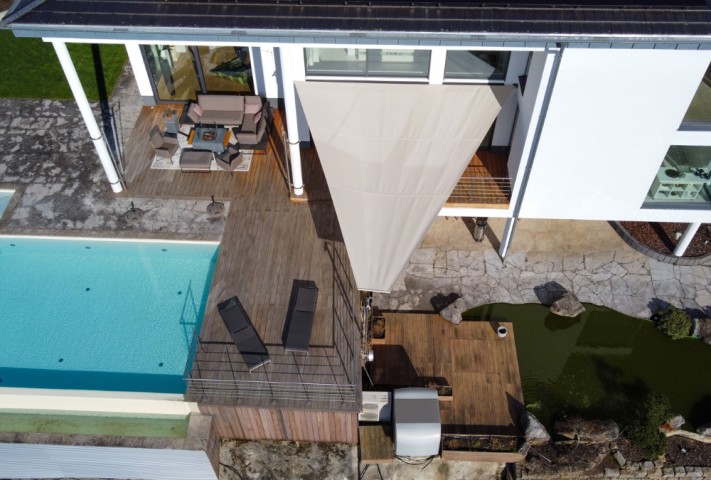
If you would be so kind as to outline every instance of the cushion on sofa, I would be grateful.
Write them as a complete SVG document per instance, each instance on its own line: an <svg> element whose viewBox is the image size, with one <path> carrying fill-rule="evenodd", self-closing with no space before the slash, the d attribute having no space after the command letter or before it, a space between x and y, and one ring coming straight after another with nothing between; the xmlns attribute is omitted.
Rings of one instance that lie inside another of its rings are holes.
<svg viewBox="0 0 711 480"><path fill-rule="evenodd" d="M200 117L203 113L203 109L198 105L196 103L192 103L189 108L187 114L188 118L195 123L199 123Z"/></svg>
<svg viewBox="0 0 711 480"><path fill-rule="evenodd" d="M258 123L262 117L263 115L261 110L254 115L253 121L256 123Z"/></svg>
<svg viewBox="0 0 711 480"><path fill-rule="evenodd" d="M261 102L259 103L245 103L245 109L244 111L245 115L258 113L261 109Z"/></svg>
<svg viewBox="0 0 711 480"><path fill-rule="evenodd" d="M221 95L199 94L197 96L197 103L206 111L212 110L233 111L237 111L244 112L244 97L233 95Z"/></svg>

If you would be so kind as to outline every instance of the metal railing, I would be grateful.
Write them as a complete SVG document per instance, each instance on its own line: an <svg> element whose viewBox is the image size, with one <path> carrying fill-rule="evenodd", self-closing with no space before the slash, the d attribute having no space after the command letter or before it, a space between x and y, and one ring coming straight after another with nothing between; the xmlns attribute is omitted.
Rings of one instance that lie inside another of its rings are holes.
<svg viewBox="0 0 711 480"><path fill-rule="evenodd" d="M511 196L512 183L512 179L507 177L461 177L448 199L448 203L467 203L490 204L508 204Z"/></svg>
<svg viewBox="0 0 711 480"><path fill-rule="evenodd" d="M282 401L329 402L336 402L343 406L356 403L356 385L325 384L292 382L281 382L257 380L242 380L196 379L190 378L187 382L192 394L204 397L234 398L238 404L245 400L268 400L274 402Z"/></svg>

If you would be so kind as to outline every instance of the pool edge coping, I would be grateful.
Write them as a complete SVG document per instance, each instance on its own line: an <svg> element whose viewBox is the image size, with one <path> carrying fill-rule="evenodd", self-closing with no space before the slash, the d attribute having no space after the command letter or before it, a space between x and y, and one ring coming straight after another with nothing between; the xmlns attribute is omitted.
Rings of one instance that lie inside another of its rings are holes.
<svg viewBox="0 0 711 480"><path fill-rule="evenodd" d="M22 234L0 233L0 238L42 239L57 240L64 240L85 241L89 240L94 241L107 241L137 243L166 243L187 244L218 245L222 244L220 240L183 240L171 239L149 238L131 238L115 237L95 236L87 235L89 236L49 235L34 235Z"/></svg>

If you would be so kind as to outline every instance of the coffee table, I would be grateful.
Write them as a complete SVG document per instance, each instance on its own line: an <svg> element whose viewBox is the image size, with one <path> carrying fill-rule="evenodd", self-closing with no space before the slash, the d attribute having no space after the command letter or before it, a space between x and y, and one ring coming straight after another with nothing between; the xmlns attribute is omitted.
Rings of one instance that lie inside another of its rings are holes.
<svg viewBox="0 0 711 480"><path fill-rule="evenodd" d="M215 153L222 153L225 149L229 141L231 133L229 129L221 127L207 126L197 125L191 132L188 142L194 149L209 150ZM204 135L210 132L214 132L215 134L213 139L209 140L202 139Z"/></svg>

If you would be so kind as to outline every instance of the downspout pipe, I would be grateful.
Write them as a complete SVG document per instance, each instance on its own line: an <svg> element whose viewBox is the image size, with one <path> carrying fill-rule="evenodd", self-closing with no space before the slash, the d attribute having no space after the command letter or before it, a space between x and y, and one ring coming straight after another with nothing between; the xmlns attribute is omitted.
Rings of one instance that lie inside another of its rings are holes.
<svg viewBox="0 0 711 480"><path fill-rule="evenodd" d="M549 78L541 110L534 135L531 149L529 153L526 167L511 221L511 227L505 249L502 256L503 265L505 265L508 257L516 226L519 219L520 213L526 190L532 169L547 115L563 54L568 45L567 43L558 43L559 50L554 61L551 74Z"/></svg>

